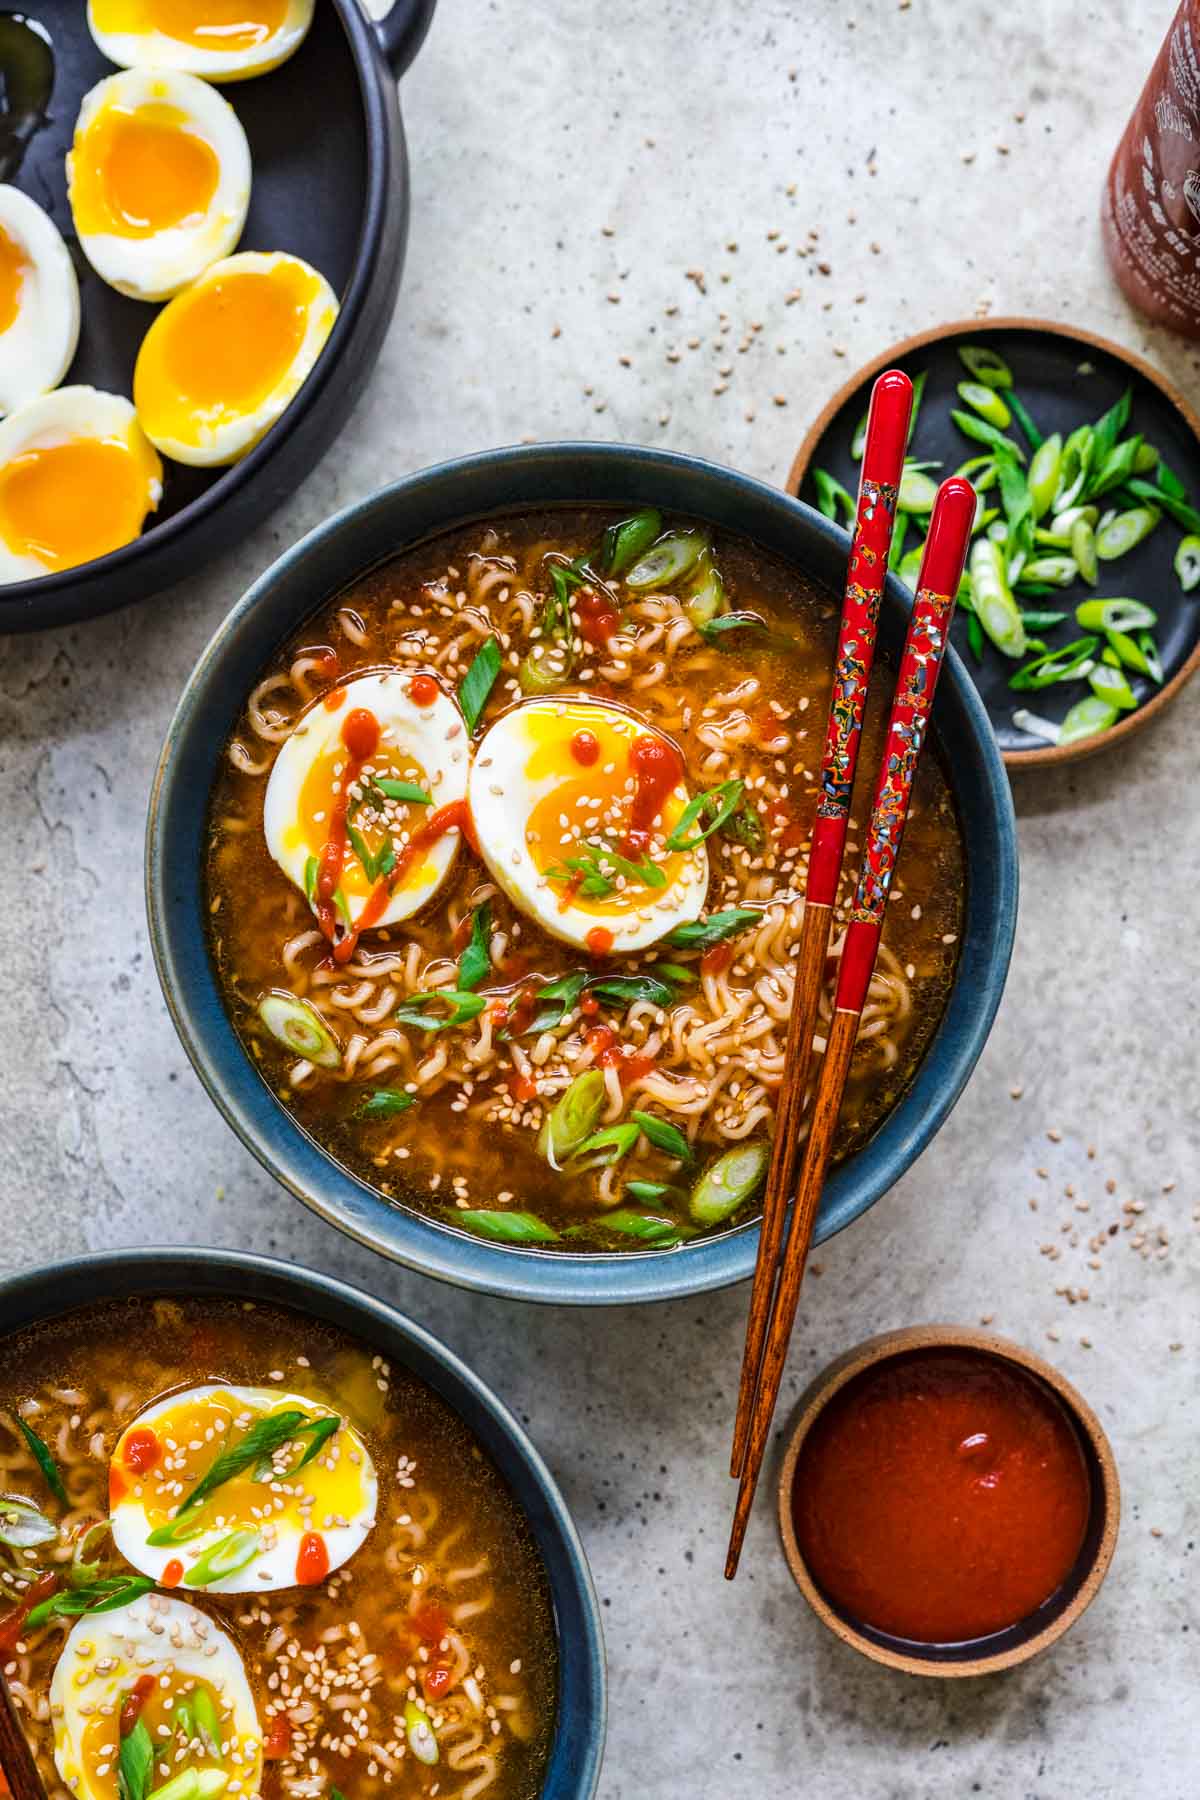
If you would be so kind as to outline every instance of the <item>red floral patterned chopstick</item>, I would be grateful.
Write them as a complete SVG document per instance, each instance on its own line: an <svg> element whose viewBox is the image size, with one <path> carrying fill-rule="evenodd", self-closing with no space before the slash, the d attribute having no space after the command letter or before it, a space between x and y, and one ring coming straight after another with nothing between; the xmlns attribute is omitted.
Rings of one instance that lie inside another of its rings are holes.
<svg viewBox="0 0 1200 1800"><path fill-rule="evenodd" d="M731 1475L740 1474L783 1231L799 1149L799 1131L824 974L829 925L839 882L866 697L874 656L879 607L887 573L898 491L911 418L912 385L905 373L894 369L879 376L872 390L855 526L847 572L816 818L806 880L806 905L795 967L793 997L770 1167L765 1188L757 1258L748 1316L731 1457Z"/></svg>
<svg viewBox="0 0 1200 1800"><path fill-rule="evenodd" d="M923 557L917 593L905 641L858 886L843 948L833 1015L813 1105L811 1124L796 1185L795 1202L752 1398L725 1572L727 1580L735 1576L779 1393L815 1221L832 1152L848 1074L881 935L890 886L910 804L914 776L926 733L975 515L975 494L968 480L953 476L939 488Z"/></svg>

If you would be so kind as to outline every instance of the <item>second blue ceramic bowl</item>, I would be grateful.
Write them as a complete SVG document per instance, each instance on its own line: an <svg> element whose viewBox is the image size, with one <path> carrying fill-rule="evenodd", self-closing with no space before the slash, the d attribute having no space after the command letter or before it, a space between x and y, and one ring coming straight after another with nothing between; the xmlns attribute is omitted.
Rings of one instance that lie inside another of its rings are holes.
<svg viewBox="0 0 1200 1800"><path fill-rule="evenodd" d="M268 1170L306 1204L354 1237L404 1264L459 1285L521 1299L560 1303L621 1303L665 1299L728 1285L751 1275L758 1233L753 1224L678 1249L602 1255L539 1251L494 1245L390 1203L328 1156L280 1104L250 1061L225 1015L206 946L202 873L208 800L221 755L251 689L277 648L304 619L370 567L434 534L489 515L554 504L645 505L698 517L750 538L837 593L842 589L849 547L845 533L783 491L698 459L637 447L570 443L491 451L416 473L338 514L280 557L229 613L198 662L170 727L151 797L147 845L147 899L152 943L167 1004L193 1065L226 1119ZM937 694L933 721L964 834L967 877L966 912L958 968L944 1017L910 1087L869 1142L835 1169L824 1192L816 1230L819 1243L858 1217L894 1185L945 1122L982 1050L1001 998L1015 928L1018 877L1015 826L1009 786L984 709L960 659L950 651ZM909 595L892 577L881 614L880 646L895 659L905 630Z"/></svg>

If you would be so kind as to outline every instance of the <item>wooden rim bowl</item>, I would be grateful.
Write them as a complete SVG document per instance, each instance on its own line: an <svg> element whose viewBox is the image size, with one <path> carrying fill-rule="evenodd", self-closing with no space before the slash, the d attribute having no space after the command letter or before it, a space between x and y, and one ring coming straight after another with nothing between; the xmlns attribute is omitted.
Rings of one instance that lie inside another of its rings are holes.
<svg viewBox="0 0 1200 1800"><path fill-rule="evenodd" d="M776 1490L783 1553L799 1589L821 1622L838 1638L868 1658L905 1674L949 1678L999 1673L1013 1668L1048 1649L1080 1618L1098 1592L1112 1560L1120 1519L1120 1485L1111 1446L1097 1415L1067 1379L1043 1358L1014 1342L984 1331L944 1323L897 1329L874 1336L834 1360L815 1378L796 1406ZM989 1636L958 1645L917 1645L850 1621L829 1602L814 1582L797 1541L792 1511L792 1495L799 1452L811 1428L832 1398L856 1375L899 1354L928 1349L974 1350L1024 1368L1051 1390L1076 1424L1088 1468L1092 1497L1088 1528L1076 1565L1062 1587L1028 1618Z"/></svg>
<svg viewBox="0 0 1200 1800"><path fill-rule="evenodd" d="M830 398L807 432L793 460L785 483L786 491L798 497L813 456L832 421L857 390L886 369L931 345L955 338L980 338L996 332L1019 330L1039 332L1084 344L1122 363L1158 390L1200 443L1200 416L1177 386L1140 355L1098 334L1047 318L1017 314L952 321L909 336L863 364ZM1047 744L1041 748L1001 751L1004 763L1012 769L1065 764L1102 752L1141 730L1168 707L1200 667L1200 640L1166 683L1106 731L1065 746Z"/></svg>

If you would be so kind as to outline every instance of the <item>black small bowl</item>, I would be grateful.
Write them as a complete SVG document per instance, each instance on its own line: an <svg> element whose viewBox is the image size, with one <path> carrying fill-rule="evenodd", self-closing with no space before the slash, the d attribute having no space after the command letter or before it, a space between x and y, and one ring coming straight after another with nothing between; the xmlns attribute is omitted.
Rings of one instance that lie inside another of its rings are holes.
<svg viewBox="0 0 1200 1800"><path fill-rule="evenodd" d="M107 1300L139 1296L229 1297L274 1303L323 1320L364 1340L428 1386L452 1408L496 1466L524 1512L547 1572L555 1617L559 1666L558 1718L540 1800L592 1800L598 1784L606 1727L606 1676L600 1613L584 1551L555 1480L518 1421L489 1387L436 1338L390 1305L328 1276L271 1259L222 1249L140 1248L86 1256L21 1272L0 1280L0 1335Z"/></svg>
<svg viewBox="0 0 1200 1800"><path fill-rule="evenodd" d="M923 371L926 383L911 452L915 457L941 460L943 476L985 448L963 437L949 416L952 406L967 411L955 389L969 375L958 354L961 345L979 340L1006 360L1014 372L1016 389L1042 432L1067 434L1079 424L1099 418L1128 388L1132 390L1131 427L1155 445L1195 499L1200 498L1200 420L1183 396L1143 359L1107 340L1041 319L996 318L943 325L896 344L859 370L822 411L800 447L788 478L788 488L815 503L814 465L827 469L853 493L861 470L849 454L854 430L866 410L873 380L885 368L898 366L915 379ZM1102 564L1096 590L1079 585L1028 605L1067 612L1068 619L1045 635L1048 645L1064 644L1082 634L1069 618L1077 602L1093 594L1129 595L1142 599L1157 612L1164 685L1129 673L1139 704L1107 731L1059 747L1015 726L1012 713L1023 706L1057 724L1075 701L1089 692L1086 683L1061 683L1032 694L1010 690L1007 680L1017 666L986 645L982 664L969 652L967 619L960 613L952 625L952 638L984 702L1006 764L1015 767L1056 764L1102 752L1127 739L1162 713L1200 665L1200 600L1182 590L1172 565L1182 529L1167 518L1133 551L1115 563ZM1016 420L1007 434L1025 446Z"/></svg>

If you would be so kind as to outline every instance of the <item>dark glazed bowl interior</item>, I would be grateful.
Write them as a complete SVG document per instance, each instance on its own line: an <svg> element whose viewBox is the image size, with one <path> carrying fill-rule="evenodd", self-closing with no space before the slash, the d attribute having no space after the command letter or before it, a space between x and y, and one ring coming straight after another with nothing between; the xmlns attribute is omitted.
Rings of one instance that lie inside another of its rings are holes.
<svg viewBox="0 0 1200 1800"><path fill-rule="evenodd" d="M529 1521L549 1579L558 1638L559 1672L558 1716L541 1800L591 1800L598 1783L606 1724L606 1677L599 1611L584 1551L553 1477L516 1419L486 1385L436 1338L392 1307L336 1280L267 1258L222 1249L146 1249L109 1252L19 1273L0 1282L0 1329L4 1334L99 1301L139 1295L229 1296L279 1304L326 1321L367 1341L438 1394L462 1420L502 1474Z"/></svg>
<svg viewBox="0 0 1200 1800"><path fill-rule="evenodd" d="M392 1258L457 1284L523 1299L573 1303L618 1303L669 1298L728 1285L752 1273L758 1232L752 1224L675 1250L594 1254L517 1250L485 1242L386 1201L321 1151L275 1098L243 1050L224 1012L206 946L202 872L208 799L219 759L255 681L287 634L356 576L431 534L492 514L557 503L647 505L699 517L746 536L840 594L849 544L843 532L786 493L698 459L629 446L563 444L492 451L418 473L334 517L277 560L229 614L197 664L169 731L151 799L147 846L147 895L152 942L165 997L188 1054L230 1124L276 1178L328 1220ZM836 1168L824 1192L815 1235L819 1243L860 1215L898 1180L943 1123L973 1069L999 1005L1016 925L1017 854L1011 793L983 707L956 654L950 652L936 697L934 723L964 833L967 873L966 912L959 965L945 1014L910 1087L866 1146ZM881 646L895 661L906 623L907 591L890 581L881 618Z"/></svg>

